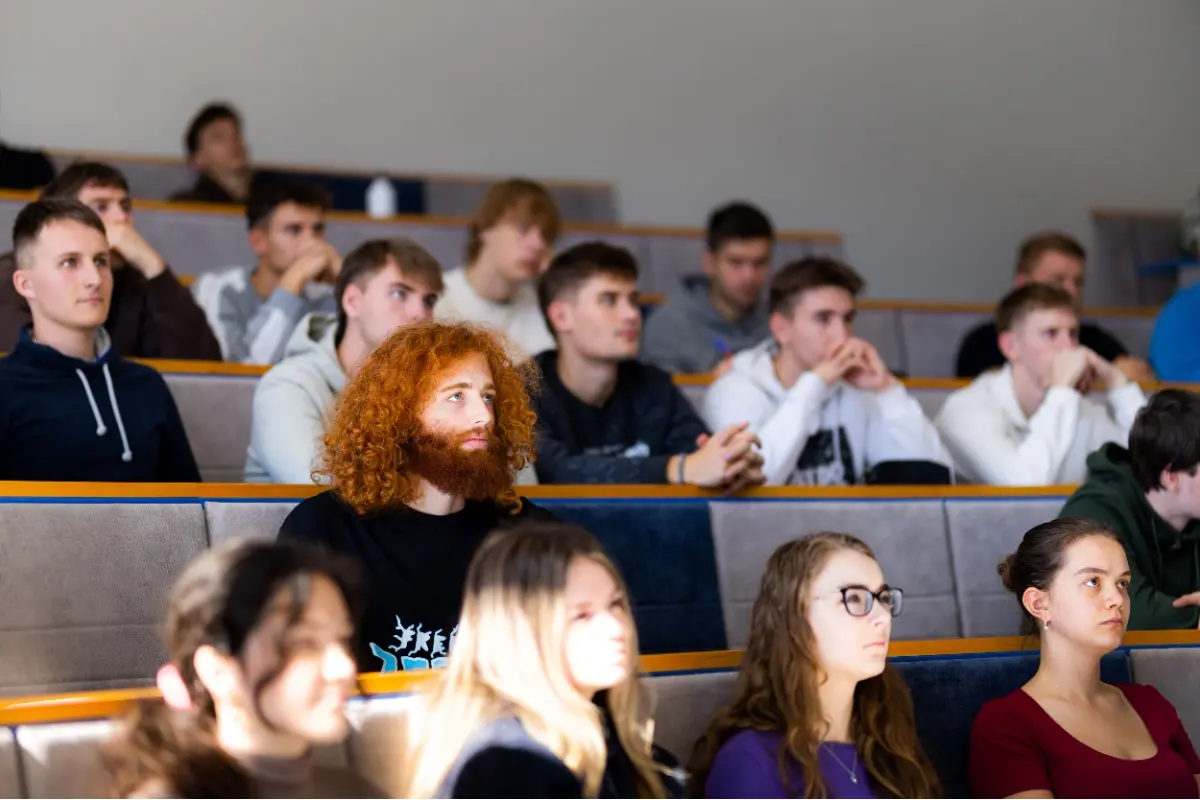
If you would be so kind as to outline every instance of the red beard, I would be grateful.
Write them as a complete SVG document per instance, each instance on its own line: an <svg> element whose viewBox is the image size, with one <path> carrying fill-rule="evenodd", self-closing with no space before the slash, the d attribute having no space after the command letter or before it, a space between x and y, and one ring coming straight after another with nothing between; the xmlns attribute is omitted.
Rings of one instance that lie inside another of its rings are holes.
<svg viewBox="0 0 1200 800"><path fill-rule="evenodd" d="M476 430L464 434L444 434L423 430L404 450L413 472L443 493L472 500L481 500L495 497L513 487L514 477L506 453L501 450L495 436L487 436L489 446L483 450L464 449L462 445L470 438L487 435Z"/></svg>

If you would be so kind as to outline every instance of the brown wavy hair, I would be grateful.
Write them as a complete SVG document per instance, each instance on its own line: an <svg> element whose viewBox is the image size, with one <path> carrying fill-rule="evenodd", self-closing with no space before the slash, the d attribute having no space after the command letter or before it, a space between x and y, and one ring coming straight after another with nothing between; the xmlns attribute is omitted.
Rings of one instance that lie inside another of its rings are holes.
<svg viewBox="0 0 1200 800"><path fill-rule="evenodd" d="M205 551L188 564L171 591L165 627L165 639L171 662L187 694L188 708L173 708L159 700L146 700L132 705L115 737L102 747L102 761L111 778L110 796L253 797L257 790L247 772L219 746L216 737L216 703L195 669L195 655L203 646L211 646L226 655L241 659L248 639L270 614L281 592L286 593L287 628L294 626L308 605L314 579L321 576L335 583L356 623L362 604L356 568L340 556L331 556L311 545L289 542L234 540ZM252 687L256 714L259 695L285 670L291 656L280 633L275 666Z"/></svg>
<svg viewBox="0 0 1200 800"><path fill-rule="evenodd" d="M827 734L827 725L822 716L818 688L821 678L814 635L808 621L808 588L834 552L849 549L875 558L869 546L849 534L820 532L781 545L769 559L752 612L749 644L744 654L732 704L717 713L694 752L692 773L695 784L701 791L718 750L735 734L746 729L784 733L778 763L785 786L789 784L789 758L799 764L805 780L804 797L827 797L827 789L818 765L818 748ZM881 675L857 683L849 733L877 795L900 797L932 797L938 793L937 777L916 736L912 699L902 678L889 664Z"/></svg>
<svg viewBox="0 0 1200 800"><path fill-rule="evenodd" d="M533 432L535 417L530 405L529 391L536 386L536 367L531 360L518 365L509 355L506 338L486 328L466 323L428 322L399 329L370 355L342 395L325 441L324 464L313 476L328 476L337 495L362 516L397 508L414 499L421 481L411 469L409 448L422 431L420 415L444 372L463 358L478 353L487 361L495 387L493 436L508 460L513 477L534 459ZM519 508L520 502L511 483L494 498L500 504Z"/></svg>

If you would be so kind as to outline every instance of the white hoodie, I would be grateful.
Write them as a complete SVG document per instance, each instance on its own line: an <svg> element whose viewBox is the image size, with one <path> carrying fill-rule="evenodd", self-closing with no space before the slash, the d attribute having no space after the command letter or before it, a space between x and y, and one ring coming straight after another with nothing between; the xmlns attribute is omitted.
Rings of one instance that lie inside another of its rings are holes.
<svg viewBox="0 0 1200 800"><path fill-rule="evenodd" d="M1134 381L1107 393L1107 403L1066 387L1051 387L1035 413L1027 419L1017 400L1009 364L1001 369L987 372L947 398L935 421L960 473L969 481L996 485L1027 486L1080 483L1087 477L1086 455L1111 441L1126 447L1132 422L1147 399Z"/></svg>
<svg viewBox="0 0 1200 800"><path fill-rule="evenodd" d="M311 473L318 464L323 439L335 399L345 386L346 376L339 361L334 341L336 316L313 312L301 320L285 347L283 359L265 374L257 386L253 402L251 441L246 461L245 480L251 482L312 484Z"/></svg>
<svg viewBox="0 0 1200 800"><path fill-rule="evenodd" d="M841 381L828 387L814 372L805 372L790 389L782 386L774 372L775 341L770 340L734 356L731 370L712 385L705 396L705 417L712 431L745 421L761 439L766 484L834 485L863 482L867 470L884 461L923 460L950 466L950 461L931 422L925 416L919 403L899 384L879 394L860 391Z"/></svg>

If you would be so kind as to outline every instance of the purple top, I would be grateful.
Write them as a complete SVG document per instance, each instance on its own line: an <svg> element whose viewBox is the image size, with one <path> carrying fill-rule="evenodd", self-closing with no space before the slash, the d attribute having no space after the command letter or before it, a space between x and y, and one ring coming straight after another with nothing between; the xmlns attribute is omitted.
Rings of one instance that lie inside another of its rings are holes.
<svg viewBox="0 0 1200 800"><path fill-rule="evenodd" d="M728 740L717 753L705 785L705 796L709 798L786 798L804 796L803 774L798 764L791 761L787 787L782 780L778 758L783 739L782 733L751 730L743 730ZM864 765L858 757L854 745L846 743L825 743L818 749L818 762L830 798L875 798Z"/></svg>

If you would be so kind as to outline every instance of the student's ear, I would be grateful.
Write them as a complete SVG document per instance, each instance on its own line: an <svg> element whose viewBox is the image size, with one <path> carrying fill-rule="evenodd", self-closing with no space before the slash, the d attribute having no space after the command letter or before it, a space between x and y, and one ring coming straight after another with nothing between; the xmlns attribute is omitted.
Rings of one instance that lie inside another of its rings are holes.
<svg viewBox="0 0 1200 800"><path fill-rule="evenodd" d="M998 345L1001 352L1007 361L1011 362L1017 351L1014 334L1012 330L1000 332L998 335Z"/></svg>
<svg viewBox="0 0 1200 800"><path fill-rule="evenodd" d="M12 281L15 291L21 296L27 299L36 297L28 272L18 267L14 272L12 277Z"/></svg>
<svg viewBox="0 0 1200 800"><path fill-rule="evenodd" d="M1020 273L1015 276L1014 283L1014 288L1021 288L1030 282L1030 277L1026 274Z"/></svg>
<svg viewBox="0 0 1200 800"><path fill-rule="evenodd" d="M782 345L791 340L790 339L791 326L792 320L780 312L772 312L769 317L769 327L772 337Z"/></svg>
<svg viewBox="0 0 1200 800"><path fill-rule="evenodd" d="M1165 491L1178 494L1181 486L1180 473L1169 469L1164 469L1160 476L1160 483Z"/></svg>
<svg viewBox="0 0 1200 800"><path fill-rule="evenodd" d="M714 255L713 253L706 249L704 249L701 260L704 274L710 278L715 277L716 271L716 265Z"/></svg>
<svg viewBox="0 0 1200 800"><path fill-rule="evenodd" d="M352 282L347 285L342 298L342 309L347 319L356 319L363 294L362 288L355 283Z"/></svg>
<svg viewBox="0 0 1200 800"><path fill-rule="evenodd" d="M572 317L570 305L563 300L559 299L551 302L547 307L547 315L551 323L553 334L568 332L571 326Z"/></svg>
<svg viewBox="0 0 1200 800"><path fill-rule="evenodd" d="M1021 597L1022 605L1042 626L1049 620L1049 602L1048 593L1032 586L1026 588Z"/></svg>
<svg viewBox="0 0 1200 800"><path fill-rule="evenodd" d="M261 258L266 253L268 242L268 237L266 229L260 226L255 226L249 230L249 239L250 245L255 255Z"/></svg>

